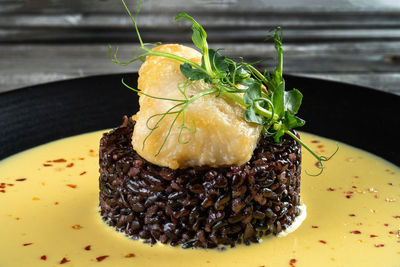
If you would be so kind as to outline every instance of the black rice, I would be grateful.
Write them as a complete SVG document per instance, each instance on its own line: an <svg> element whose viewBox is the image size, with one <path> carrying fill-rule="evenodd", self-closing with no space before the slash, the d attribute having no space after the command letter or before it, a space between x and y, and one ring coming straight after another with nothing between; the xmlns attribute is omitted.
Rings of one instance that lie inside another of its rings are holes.
<svg viewBox="0 0 400 267"><path fill-rule="evenodd" d="M276 143L268 137L261 137L250 161L243 165L223 168L196 167L174 170L152 164L139 156L133 149L131 143L132 134L135 122L125 116L122 125L116 129L104 134L100 142L100 176L99 180L101 216L105 222L134 239L143 239L148 243L153 244L157 241L174 246L180 245L184 248L196 247L213 248L223 245L234 246L239 243L249 244L253 242L257 243L262 235L277 234L290 226L300 211L298 207L300 202L301 146L289 136L284 136L281 143Z"/></svg>

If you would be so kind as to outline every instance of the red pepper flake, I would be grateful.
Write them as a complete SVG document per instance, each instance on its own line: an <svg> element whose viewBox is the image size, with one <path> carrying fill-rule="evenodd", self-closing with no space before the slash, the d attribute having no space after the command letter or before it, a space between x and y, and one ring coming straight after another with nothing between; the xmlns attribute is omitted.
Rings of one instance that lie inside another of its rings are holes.
<svg viewBox="0 0 400 267"><path fill-rule="evenodd" d="M374 198L377 199L380 197L378 195L374 195Z"/></svg>
<svg viewBox="0 0 400 267"><path fill-rule="evenodd" d="M357 216L354 214L349 214L350 218L351 217Z"/></svg>
<svg viewBox="0 0 400 267"><path fill-rule="evenodd" d="M131 258L137 256L133 253L129 253L125 255L125 258Z"/></svg>
<svg viewBox="0 0 400 267"><path fill-rule="evenodd" d="M386 223L383 225L387 227L390 225Z"/></svg>
<svg viewBox="0 0 400 267"><path fill-rule="evenodd" d="M322 168L322 164L320 162L316 162L315 165L316 167L321 168Z"/></svg>
<svg viewBox="0 0 400 267"><path fill-rule="evenodd" d="M77 159L81 160L84 160L86 158L83 157L81 157Z"/></svg>
<svg viewBox="0 0 400 267"><path fill-rule="evenodd" d="M357 179L358 178L360 177L356 175L357 176L352 176Z"/></svg>
<svg viewBox="0 0 400 267"><path fill-rule="evenodd" d="M1 193L5 193L7 192L3 189L1 189L0 191Z"/></svg>
<svg viewBox="0 0 400 267"><path fill-rule="evenodd" d="M14 186L14 184L13 184L9 183L11 184L7 184L7 186Z"/></svg>
<svg viewBox="0 0 400 267"><path fill-rule="evenodd" d="M296 259L292 259L289 261L289 265L293 267L296 266L294 264L298 261Z"/></svg>
<svg viewBox="0 0 400 267"><path fill-rule="evenodd" d="M394 216L393 217L393 218L398 219L400 219L400 216L398 215Z"/></svg>
<svg viewBox="0 0 400 267"><path fill-rule="evenodd" d="M353 184L352 188L355 189L358 187L354 185Z"/></svg>
<svg viewBox="0 0 400 267"><path fill-rule="evenodd" d="M327 244L327 242L323 240L319 240L319 242L323 244Z"/></svg>
<svg viewBox="0 0 400 267"><path fill-rule="evenodd" d="M84 171L79 174L81 176L87 173L88 172Z"/></svg>
<svg viewBox="0 0 400 267"><path fill-rule="evenodd" d="M64 264L70 262L70 260L68 260L68 259L64 257L60 262L60 264Z"/></svg>
<svg viewBox="0 0 400 267"><path fill-rule="evenodd" d="M45 167L49 167L54 165L47 163L43 163L44 168Z"/></svg>
<svg viewBox="0 0 400 267"><path fill-rule="evenodd" d="M319 226L317 226L313 225L312 228L317 229L315 228L319 228Z"/></svg>
<svg viewBox="0 0 400 267"><path fill-rule="evenodd" d="M68 187L75 188L78 186L74 184L67 184Z"/></svg>
<svg viewBox="0 0 400 267"><path fill-rule="evenodd" d="M17 179L15 180L17 181L24 181L28 178L19 178Z"/></svg>
<svg viewBox="0 0 400 267"><path fill-rule="evenodd" d="M391 183L388 183L388 185L393 186L393 183L389 182Z"/></svg>
<svg viewBox="0 0 400 267"><path fill-rule="evenodd" d="M335 189L330 187L326 190L329 191L335 191Z"/></svg>
<svg viewBox="0 0 400 267"><path fill-rule="evenodd" d="M370 237L370 238L374 238L379 236L377 235L371 234Z"/></svg>
<svg viewBox="0 0 400 267"><path fill-rule="evenodd" d="M60 203L56 201L55 203L54 201L54 205L58 205Z"/></svg>
<svg viewBox="0 0 400 267"><path fill-rule="evenodd" d="M394 231L389 231L389 234L396 234L396 232Z"/></svg>
<svg viewBox="0 0 400 267"><path fill-rule="evenodd" d="M353 194L355 192L351 191L347 191L343 193L347 194Z"/></svg>
<svg viewBox="0 0 400 267"><path fill-rule="evenodd" d="M72 228L76 230L79 230L83 228L81 225L77 224L75 225L73 225Z"/></svg>
<svg viewBox="0 0 400 267"><path fill-rule="evenodd" d="M68 168L70 168L74 166L74 163L70 162L72 163L70 163L67 165L65 166Z"/></svg>
<svg viewBox="0 0 400 267"><path fill-rule="evenodd" d="M6 188L6 184L2 183L1 185L0 183L0 188Z"/></svg>
<svg viewBox="0 0 400 267"><path fill-rule="evenodd" d="M34 244L32 243L24 243L23 246L28 246Z"/></svg>
<svg viewBox="0 0 400 267"><path fill-rule="evenodd" d="M92 250L91 249L91 245L87 245L84 249L88 251Z"/></svg>
<svg viewBox="0 0 400 267"><path fill-rule="evenodd" d="M319 143L321 141L317 140L312 140L311 143Z"/></svg>
<svg viewBox="0 0 400 267"><path fill-rule="evenodd" d="M99 262L100 262L107 258L108 257L110 256L106 255L103 255L105 256L100 256L95 259Z"/></svg>
<svg viewBox="0 0 400 267"><path fill-rule="evenodd" d="M47 256L45 255L43 255L39 258L42 260L46 260L47 258Z"/></svg>
<svg viewBox="0 0 400 267"><path fill-rule="evenodd" d="M345 197L349 199L353 196L351 195L346 195Z"/></svg>
<svg viewBox="0 0 400 267"><path fill-rule="evenodd" d="M353 230L355 231L350 231L351 234L360 234L362 233L358 230Z"/></svg>
<svg viewBox="0 0 400 267"><path fill-rule="evenodd" d="M54 160L51 161L57 163L62 163L67 162L67 160L62 158Z"/></svg>
<svg viewBox="0 0 400 267"><path fill-rule="evenodd" d="M374 246L378 248L380 247L384 247L384 244L375 244Z"/></svg>

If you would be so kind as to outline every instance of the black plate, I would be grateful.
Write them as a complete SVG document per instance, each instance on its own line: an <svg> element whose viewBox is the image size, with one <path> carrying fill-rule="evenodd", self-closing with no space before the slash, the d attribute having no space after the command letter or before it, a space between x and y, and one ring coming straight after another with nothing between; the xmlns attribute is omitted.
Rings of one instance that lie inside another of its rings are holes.
<svg viewBox="0 0 400 267"><path fill-rule="evenodd" d="M136 113L138 106L137 97L135 93L124 87L121 83L122 76L132 86L136 85L137 73L96 76L51 83L26 88L1 94L0 99L0 160L17 152L57 139L96 130L114 127L120 124L123 115ZM286 76L287 89L294 87L300 89L304 95L302 108L299 115L307 121L306 125L301 130L338 140L363 149L378 155L400 166L400 156L398 143L400 120L398 109L400 105L400 96L356 86L334 82L300 77Z"/></svg>

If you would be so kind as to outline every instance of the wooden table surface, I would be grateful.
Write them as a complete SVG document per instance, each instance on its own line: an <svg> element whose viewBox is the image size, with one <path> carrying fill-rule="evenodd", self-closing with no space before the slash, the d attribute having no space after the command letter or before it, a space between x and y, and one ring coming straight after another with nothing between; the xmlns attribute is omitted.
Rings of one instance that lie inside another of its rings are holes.
<svg viewBox="0 0 400 267"><path fill-rule="evenodd" d="M191 29L186 23L179 25L173 22L174 16L181 11L189 13L199 21L207 31L210 48L225 48L224 54L231 56L242 56L249 62L276 55L271 41L265 40L272 28L282 26L284 33L285 64L284 69L286 73L328 79L370 87L400 95L400 1L392 0L313 0L294 1L290 0L270 1L252 0L247 1L231 0L172 0L166 1L144 0L139 18L140 31L145 42L154 42L190 44ZM137 71L140 65L136 63L125 67L118 66L108 60L108 45L119 46L119 57L123 60L129 60L138 43L131 21L126 14L120 1L114 0L0 0L0 92L47 82L92 75ZM260 68L271 68L277 61L269 60L259 64ZM127 5L134 11L137 6L137 0L127 0Z"/></svg>

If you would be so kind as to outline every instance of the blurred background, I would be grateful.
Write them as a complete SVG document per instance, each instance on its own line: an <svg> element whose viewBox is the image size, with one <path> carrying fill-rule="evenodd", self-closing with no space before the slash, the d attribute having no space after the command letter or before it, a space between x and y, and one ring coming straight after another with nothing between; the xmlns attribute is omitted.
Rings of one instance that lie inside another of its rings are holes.
<svg viewBox="0 0 400 267"><path fill-rule="evenodd" d="M172 21L178 12L188 12L200 22L206 30L211 48L225 48L224 54L231 56L242 56L249 62L276 55L271 41L266 40L270 30L277 26L283 26L285 56L284 73L289 74L328 79L370 87L400 95L400 0L276 0L272 1L252 0L243 1L235 0L171 0L167 1L143 0L141 12L138 22L144 42L178 43L191 45L191 29L185 24L180 26ZM128 61L138 44L132 23L119 0L0 0L0 92L53 81L92 75L138 71L140 64L135 63L123 68L108 60L108 45L119 46L119 59ZM277 62L271 60L260 63L260 68L271 68ZM136 10L138 0L125 0L131 10Z"/></svg>

